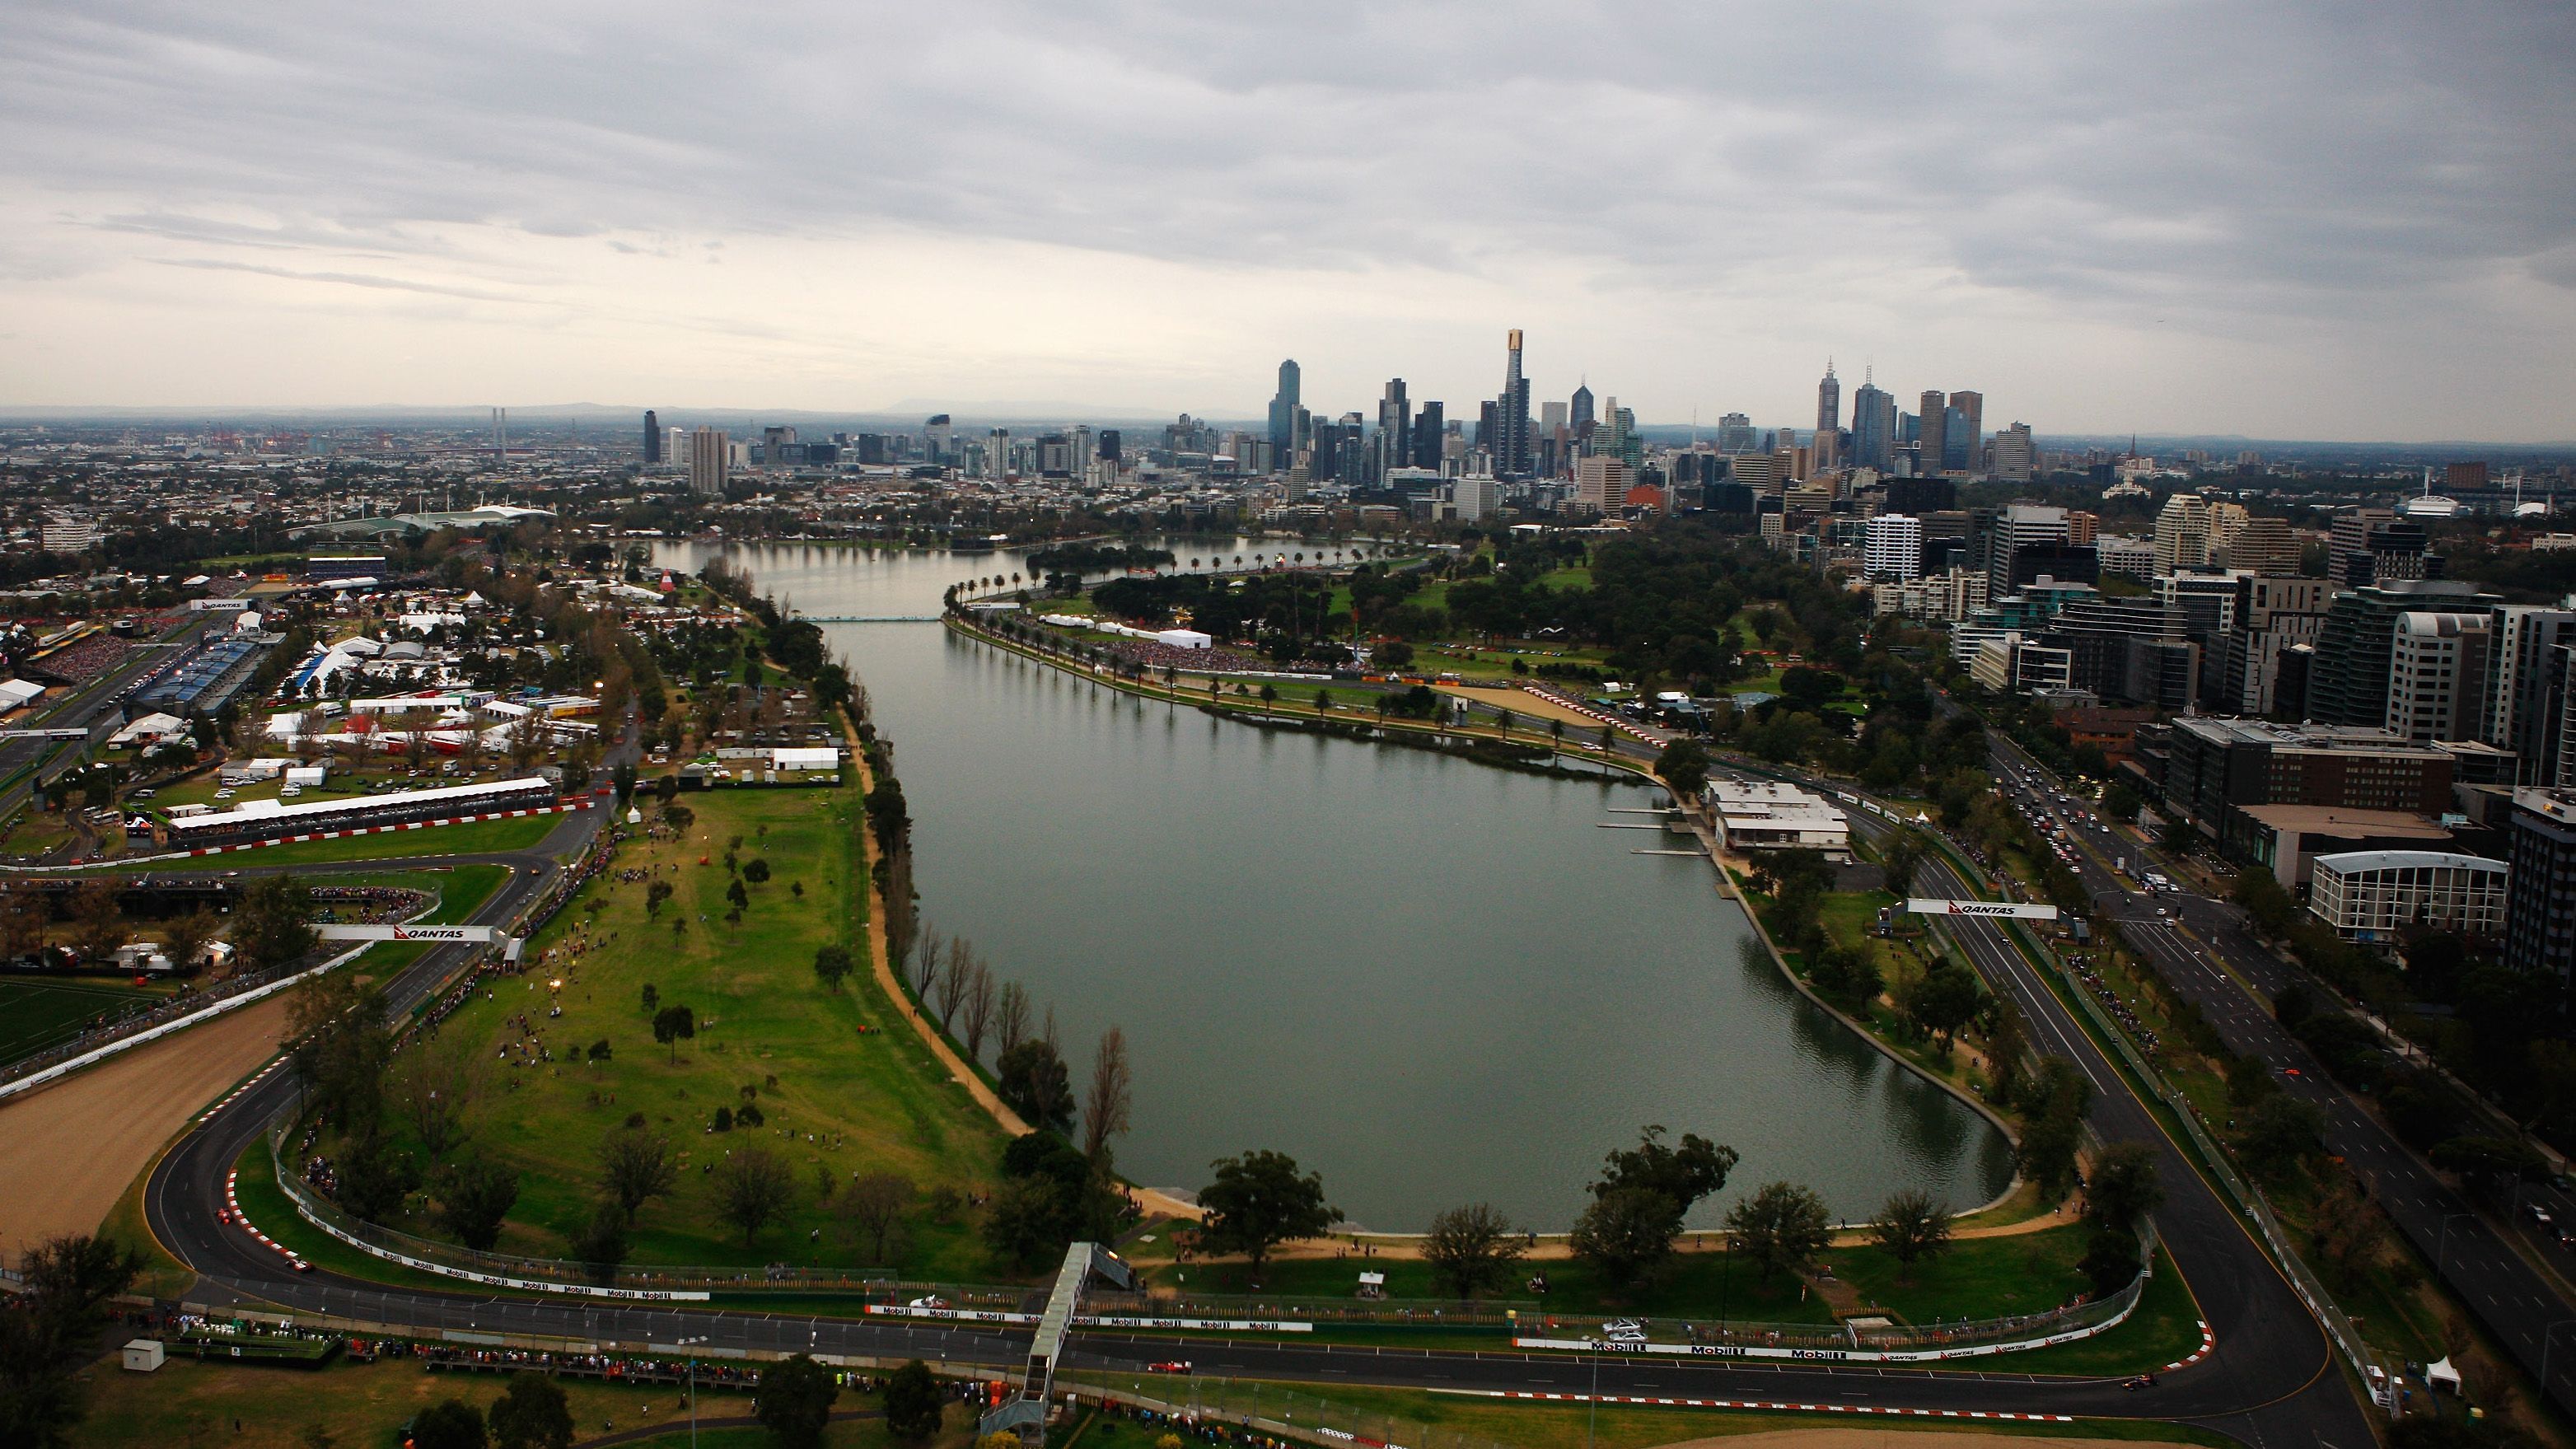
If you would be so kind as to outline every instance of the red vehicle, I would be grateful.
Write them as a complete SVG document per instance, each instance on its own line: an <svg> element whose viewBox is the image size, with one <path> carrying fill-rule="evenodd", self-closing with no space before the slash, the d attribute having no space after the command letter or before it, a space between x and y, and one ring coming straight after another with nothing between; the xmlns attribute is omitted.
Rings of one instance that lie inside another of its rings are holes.
<svg viewBox="0 0 2576 1449"><path fill-rule="evenodd" d="M1147 1371L1152 1373L1189 1375L1193 1371L1190 1361L1164 1361L1148 1364Z"/></svg>

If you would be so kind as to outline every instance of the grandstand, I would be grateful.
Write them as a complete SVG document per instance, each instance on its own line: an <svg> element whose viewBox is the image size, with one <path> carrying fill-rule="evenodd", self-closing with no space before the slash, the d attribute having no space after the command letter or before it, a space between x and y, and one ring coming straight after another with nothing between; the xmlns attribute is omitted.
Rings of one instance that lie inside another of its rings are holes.
<svg viewBox="0 0 2576 1449"><path fill-rule="evenodd" d="M228 637L212 643L138 693L136 702L143 707L185 715L212 713L220 709L249 681L266 646L263 640L251 637Z"/></svg>
<svg viewBox="0 0 2576 1449"><path fill-rule="evenodd" d="M333 800L294 803L260 800L247 802L236 809L167 821L168 842L175 848L191 849L492 812L550 806L558 800L557 786L541 776Z"/></svg>

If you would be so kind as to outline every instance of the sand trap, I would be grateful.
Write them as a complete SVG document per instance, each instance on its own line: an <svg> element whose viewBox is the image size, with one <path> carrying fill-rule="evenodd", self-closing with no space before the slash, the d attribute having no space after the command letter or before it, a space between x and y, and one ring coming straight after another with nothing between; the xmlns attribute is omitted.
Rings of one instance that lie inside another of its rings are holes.
<svg viewBox="0 0 2576 1449"><path fill-rule="evenodd" d="M0 1105L0 1249L13 1263L21 1249L57 1235L93 1232L160 1149L208 1103L274 1055L287 1018L287 996L283 993L135 1049L53 1085Z"/></svg>

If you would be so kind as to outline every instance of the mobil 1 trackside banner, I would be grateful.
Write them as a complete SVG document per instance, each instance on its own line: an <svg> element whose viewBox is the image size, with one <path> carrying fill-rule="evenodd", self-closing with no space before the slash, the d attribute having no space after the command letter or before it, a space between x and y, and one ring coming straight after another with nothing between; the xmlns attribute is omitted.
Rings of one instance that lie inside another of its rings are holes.
<svg viewBox="0 0 2576 1449"><path fill-rule="evenodd" d="M2060 912L2054 905L1929 898L1909 898L1905 907L1909 912L1927 915L2045 920L2057 920Z"/></svg>

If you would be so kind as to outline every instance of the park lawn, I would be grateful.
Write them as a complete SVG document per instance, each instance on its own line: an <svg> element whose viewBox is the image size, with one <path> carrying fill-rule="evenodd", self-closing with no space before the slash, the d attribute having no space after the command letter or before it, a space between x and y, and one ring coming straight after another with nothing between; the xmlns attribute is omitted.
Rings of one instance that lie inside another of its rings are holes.
<svg viewBox="0 0 2576 1449"><path fill-rule="evenodd" d="M165 871L287 866L523 851L540 844L561 822L561 815L550 814L436 826L274 846L197 858L204 863L180 866L167 859L134 862L113 867L122 870Z"/></svg>
<svg viewBox="0 0 2576 1449"><path fill-rule="evenodd" d="M390 1447L400 1424L426 1407L452 1396L482 1411L508 1387L506 1375L431 1373L422 1361L392 1357L369 1365L341 1360L319 1370L197 1361L174 1353L160 1370L150 1375L122 1372L114 1355L103 1356L87 1373L91 1413L70 1438L76 1449L137 1444L239 1446L243 1449L303 1449L307 1426L319 1426L343 1449ZM659 1435L643 1443L686 1443L690 1427L685 1392L676 1386L612 1384L596 1380L560 1378L575 1423L577 1442L599 1436L612 1421L621 1431L647 1425L671 1425L677 1440ZM891 1442L879 1418L835 1422L825 1442L834 1449L880 1449ZM748 1418L754 1410L749 1391L700 1386L698 1400L700 1420ZM701 1449L775 1442L755 1427L701 1429ZM973 1424L962 1407L952 1407L946 1428L927 1444L933 1449L964 1449ZM878 1409L878 1397L844 1389L834 1411Z"/></svg>
<svg viewBox="0 0 2576 1449"><path fill-rule="evenodd" d="M122 1009L138 1001L156 999L168 993L135 989L101 980L0 980L0 1063L11 1062L71 1039L102 1015Z"/></svg>
<svg viewBox="0 0 2576 1449"><path fill-rule="evenodd" d="M2107 1376L2155 1370L2197 1352L2201 1343L2201 1313L2196 1300L2169 1255L2159 1245L2153 1259L2154 1271L2133 1314L2117 1327L2092 1338L2018 1354L1956 1361L1959 1368L2077 1376Z"/></svg>
<svg viewBox="0 0 2576 1449"><path fill-rule="evenodd" d="M859 1172L894 1169L923 1188L984 1189L997 1180L1001 1132L947 1079L876 987L864 963L839 995L824 992L810 971L817 947L839 942L866 960L861 895L854 891L858 791L735 789L688 795L696 819L683 842L634 840L529 947L540 966L523 980L503 978L441 1027L441 1035L463 1031L495 1053L523 1034L510 1019L524 1012L556 1059L551 1065L495 1069L502 1080L477 1114L475 1145L522 1171L522 1187L498 1250L555 1257L593 1208L595 1144L634 1112L675 1138L683 1157L679 1188L638 1213L631 1261L678 1265L853 1264L816 1189L818 1170L843 1185ZM718 1221L709 1169L729 1152L758 1146L780 1151L794 1169L798 1192L786 1215L751 1243ZM954 1279L987 1277L981 1247L963 1220L941 1224L918 1220L905 1272ZM739 926L727 926L725 843L740 835L740 859L766 858L772 871ZM698 1014L698 1035L671 1048L654 1042L639 994L649 982L663 1006L686 1004ZM677 862L675 899L648 921L644 883L618 883L617 871ZM716 1107L741 1108L747 1086L767 1120L759 1129L707 1132ZM606 1040L614 1055L602 1064L576 1061L591 1043ZM548 997L560 1000L565 1016L547 1019Z"/></svg>

